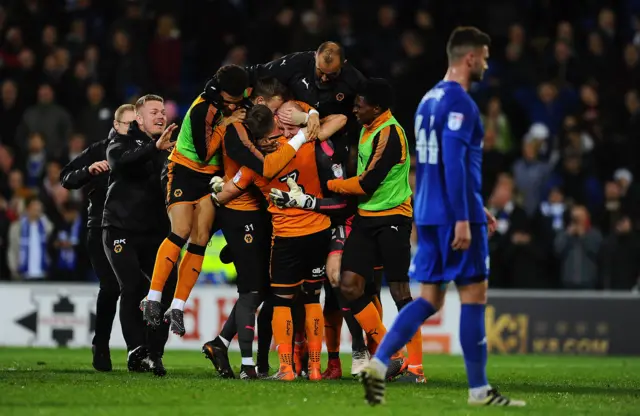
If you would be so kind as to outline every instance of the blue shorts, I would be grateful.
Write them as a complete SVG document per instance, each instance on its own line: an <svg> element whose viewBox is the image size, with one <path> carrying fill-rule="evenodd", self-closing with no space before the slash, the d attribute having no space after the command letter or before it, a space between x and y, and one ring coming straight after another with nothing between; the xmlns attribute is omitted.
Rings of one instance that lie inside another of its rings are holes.
<svg viewBox="0 0 640 416"><path fill-rule="evenodd" d="M418 240L418 249L411 264L409 272L412 279L422 283L443 284L455 281L457 285L462 285L485 280L489 273L489 258L487 224L471 224L471 245L466 251L454 251L451 247L455 232L455 225L417 226Z"/></svg>

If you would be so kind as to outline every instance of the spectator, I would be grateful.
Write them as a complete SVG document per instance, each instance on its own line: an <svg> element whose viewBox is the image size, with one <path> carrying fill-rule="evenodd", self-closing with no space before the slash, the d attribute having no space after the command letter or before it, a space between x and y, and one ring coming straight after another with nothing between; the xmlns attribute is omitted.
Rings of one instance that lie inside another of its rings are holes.
<svg viewBox="0 0 640 416"><path fill-rule="evenodd" d="M606 235L607 235L615 230L615 226L622 214L621 187L615 182L612 181L605 184L605 193L604 191L605 198L603 211L600 215L599 229Z"/></svg>
<svg viewBox="0 0 640 416"><path fill-rule="evenodd" d="M0 124L0 143L16 149L16 134L18 126L23 114L24 109L19 102L18 85L13 80L7 79L2 83L1 90L0 115L0 120L3 120Z"/></svg>
<svg viewBox="0 0 640 416"><path fill-rule="evenodd" d="M495 130L491 127L485 128L485 134L483 144L483 154L482 173L483 181L482 185L483 189L483 197L488 199L495 188L495 186L499 176L504 173L508 166L506 155L496 148L496 135Z"/></svg>
<svg viewBox="0 0 640 416"><path fill-rule="evenodd" d="M0 58L5 66L10 70L18 68L20 66L19 55L24 46L21 28L16 27L12 27L7 30L4 43L0 49Z"/></svg>
<svg viewBox="0 0 640 416"><path fill-rule="evenodd" d="M634 180L634 175L627 169L621 168L616 170L613 176L616 183L619 187L622 205L622 209L626 212L631 214L632 223L636 228L640 229L640 186Z"/></svg>
<svg viewBox="0 0 640 416"><path fill-rule="evenodd" d="M53 228L52 224L44 214L42 204L38 199L32 198L26 203L26 213L11 225L9 231L9 239L7 261L13 280L45 280L49 268L49 260L47 254L47 242Z"/></svg>
<svg viewBox="0 0 640 416"><path fill-rule="evenodd" d="M80 257L82 245L81 239L83 224L79 209L75 203L68 202L62 205L62 221L55 227L49 239L49 253L51 260L50 279L59 281L66 280L79 281L84 280L86 270L80 267L81 262Z"/></svg>
<svg viewBox="0 0 640 416"><path fill-rule="evenodd" d="M380 77L389 78L391 73L391 64L397 61L401 55L400 46L397 41L401 37L396 25L397 21L397 10L392 6L387 4L379 7L377 15L377 26L373 29L371 34L368 38L367 52L364 64L366 68Z"/></svg>
<svg viewBox="0 0 640 416"><path fill-rule="evenodd" d="M602 235L597 229L592 228L589 213L583 205L577 205L572 209L570 222L566 230L559 232L554 241L554 250L560 262L560 271L561 287L565 289L595 289L599 288L598 271L598 255L602 241Z"/></svg>
<svg viewBox="0 0 640 416"><path fill-rule="evenodd" d="M9 228L11 223L8 212L8 202L4 197L0 195L0 280L10 280L11 273L10 273L7 262Z"/></svg>
<svg viewBox="0 0 640 416"><path fill-rule="evenodd" d="M567 153L564 157L562 167L558 169L552 174L546 187L547 192L553 188L560 188L568 199L577 204L584 204L593 212L598 212L603 201L602 186L596 177L583 170L581 155L574 153Z"/></svg>
<svg viewBox="0 0 640 416"><path fill-rule="evenodd" d="M41 43L41 47L39 53L42 56L46 56L54 53L58 46L58 32L55 26L51 25L46 25L42 32Z"/></svg>
<svg viewBox="0 0 640 416"><path fill-rule="evenodd" d="M504 154L510 154L513 149L513 145L510 125L508 120L502 109L502 103L499 97L494 96L489 99L486 108L486 112L482 118L485 129L493 129L496 135L496 148Z"/></svg>
<svg viewBox="0 0 640 416"><path fill-rule="evenodd" d="M322 25L321 19L317 12L313 10L305 10L300 17L300 24L298 27L298 32L294 38L294 44L293 46L294 50L312 50L326 40L326 34Z"/></svg>
<svg viewBox="0 0 640 416"><path fill-rule="evenodd" d="M571 48L569 44L562 40L557 40L554 46L553 56L549 64L546 69L546 73L547 79L552 80L556 85L565 86L568 84L570 86L576 86L581 82L582 78L581 73L582 67L575 57L572 54Z"/></svg>
<svg viewBox="0 0 640 416"><path fill-rule="evenodd" d="M14 72L14 78L18 85L18 89L24 104L26 105L35 101L36 97L37 87L41 80L42 76L36 65L36 58L33 52L29 49L23 49L19 54L18 59L20 63L20 67Z"/></svg>
<svg viewBox="0 0 640 416"><path fill-rule="evenodd" d="M588 34L587 47L587 51L584 60L584 66L583 67L585 72L584 77L586 82L599 82L609 84L615 69L611 64L610 59L605 50L603 41L599 32L592 32Z"/></svg>
<svg viewBox="0 0 640 416"><path fill-rule="evenodd" d="M28 143L28 154L26 160L26 164L24 168L26 173L26 186L30 188L37 188L39 187L44 174L47 157L45 150L45 142L42 134L35 132L29 136Z"/></svg>
<svg viewBox="0 0 640 416"><path fill-rule="evenodd" d="M510 229L509 241L505 242L504 253L501 253L502 260L502 264L494 265L500 267L507 280L505 286L511 288L518 288L525 289L532 288L539 289L552 287L547 265L548 259L547 253L542 243L536 239L532 233L530 224L526 223L516 224Z"/></svg>
<svg viewBox="0 0 640 416"><path fill-rule="evenodd" d="M107 85L109 91L113 91L112 101L122 102L127 101L127 98L134 96L147 87L147 78L145 66L140 54L136 53L133 49L131 42L131 37L125 32L121 30L117 30L113 36L113 47L114 53L110 61L107 65L108 69L107 73L109 78Z"/></svg>
<svg viewBox="0 0 640 416"><path fill-rule="evenodd" d="M86 30L86 25L84 20L80 19L76 19L71 22L70 30L65 39L66 47L70 52L73 60L77 59L81 57L84 52L87 43Z"/></svg>
<svg viewBox="0 0 640 416"><path fill-rule="evenodd" d="M513 230L526 230L528 225L528 219L525 211L514 202L513 195L514 186L512 178L507 175L502 175L498 180L495 188L489 200L488 205L489 211L497 218L497 223L496 232L489 238L489 247L492 264L497 265L503 265L505 260L504 256L506 248L510 245ZM491 275L492 283L497 287L509 287L512 283L509 275L506 274L504 268L499 266L491 268Z"/></svg>
<svg viewBox="0 0 640 416"><path fill-rule="evenodd" d="M93 83L86 89L86 98L88 105L81 112L77 121L78 130L87 138L87 144L90 145L106 138L112 126L112 111L105 101L105 92L103 86L97 83Z"/></svg>
<svg viewBox="0 0 640 416"><path fill-rule="evenodd" d="M149 56L151 67L152 76L156 86L165 94L175 94L179 90L179 86L182 63L182 45L180 39L180 31L177 27L174 18L168 14L158 17L156 35L149 48Z"/></svg>
<svg viewBox="0 0 640 416"><path fill-rule="evenodd" d="M534 140L528 140L523 145L522 157L515 163L513 168L515 184L523 197L523 207L529 216L533 215L539 206L541 197L549 176L552 170L552 165L548 162L543 162L538 159L538 143Z"/></svg>
<svg viewBox="0 0 640 416"><path fill-rule="evenodd" d="M8 180L10 192L9 204L7 210L8 216L12 221L18 219L25 209L27 199L37 195L35 191L26 187L24 184L24 178L22 173L20 170L14 169L9 174L9 180Z"/></svg>
<svg viewBox="0 0 640 416"><path fill-rule="evenodd" d="M11 196L11 190L9 186L9 176L11 171L14 167L14 155L13 151L8 147L0 144L0 196L8 200Z"/></svg>
<svg viewBox="0 0 640 416"><path fill-rule="evenodd" d="M633 230L631 220L628 216L624 215L616 220L614 233L609 236L605 241L602 247L601 252L602 265L601 270L601 278L604 289L623 290L630 290L636 288L640 285L640 236Z"/></svg>
<svg viewBox="0 0 640 416"><path fill-rule="evenodd" d="M19 129L18 137L21 137L22 142L26 144L26 137L33 132L38 132L42 133L45 139L47 156L57 158L61 156L72 129L72 122L69 113L62 107L55 103L54 99L55 97L54 92L51 86L47 84L42 84L38 90L38 103L32 107L28 108L24 115L23 122Z"/></svg>
<svg viewBox="0 0 640 416"><path fill-rule="evenodd" d="M40 193L42 201L44 205L46 215L52 222L56 226L63 222L62 213L62 207L69 199L69 191L63 187L60 182L60 175L62 168L59 162L55 161L49 161L46 166L46 174L42 183L42 187Z"/></svg>

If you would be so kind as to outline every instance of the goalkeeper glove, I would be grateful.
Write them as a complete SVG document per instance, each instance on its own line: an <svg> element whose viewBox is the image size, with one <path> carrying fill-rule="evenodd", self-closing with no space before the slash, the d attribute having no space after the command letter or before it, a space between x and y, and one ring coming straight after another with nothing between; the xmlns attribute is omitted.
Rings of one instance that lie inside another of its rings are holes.
<svg viewBox="0 0 640 416"><path fill-rule="evenodd" d="M221 192L225 184L224 180L220 177L218 176L214 176L211 180L209 184L211 189L214 194Z"/></svg>
<svg viewBox="0 0 640 416"><path fill-rule="evenodd" d="M292 178L287 178L287 184L290 189L289 192L278 190L280 189L272 188L269 196L271 200L277 207L282 209L287 208L298 208L308 210L313 210L316 205L316 198L310 195L304 194L302 190Z"/></svg>

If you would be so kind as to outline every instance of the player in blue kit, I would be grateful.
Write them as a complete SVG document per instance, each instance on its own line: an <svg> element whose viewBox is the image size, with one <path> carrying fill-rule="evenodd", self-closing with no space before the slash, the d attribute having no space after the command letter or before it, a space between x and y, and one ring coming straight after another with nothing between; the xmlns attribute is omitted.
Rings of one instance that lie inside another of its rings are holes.
<svg viewBox="0 0 640 416"><path fill-rule="evenodd" d="M487 296L487 279L489 270L488 233L495 228L495 220L484 207L481 194L482 142L484 135L478 108L467 92L472 82L481 80L487 64L490 37L474 27L458 27L452 32L447 45L449 67L444 79L425 95L419 105L415 119L417 165L414 204L414 217L418 233L418 250L410 270L411 276L421 283L421 296L403 308L383 340L371 362L361 375L367 401L372 405L384 403L385 390L384 376L391 356L405 345L426 319L437 312L443 306L447 285L452 281L456 283L461 301L460 336L469 386L468 403L472 405L524 406L525 402L507 398L489 385L486 374L487 348L485 329L485 308Z"/></svg>

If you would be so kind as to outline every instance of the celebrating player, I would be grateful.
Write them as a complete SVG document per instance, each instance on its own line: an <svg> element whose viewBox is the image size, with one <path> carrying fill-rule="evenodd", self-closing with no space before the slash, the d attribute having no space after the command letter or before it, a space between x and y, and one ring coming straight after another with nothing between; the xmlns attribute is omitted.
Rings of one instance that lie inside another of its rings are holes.
<svg viewBox="0 0 640 416"><path fill-rule="evenodd" d="M464 356L469 387L468 403L473 405L524 406L525 402L506 398L489 385L486 374L487 348L485 329L485 307L487 295L487 279L489 263L487 217L491 228L496 220L483 208L481 190L482 141L484 134L477 107L467 92L472 82L481 80L487 65L489 36L474 27L459 27L452 32L447 45L449 67L444 79L424 96L417 110L415 122L417 156L418 156L415 205L415 221L418 227L418 250L411 268L412 276L421 282L421 297L412 302L401 311L362 376L367 401L373 405L383 403L385 390L384 376L392 354L414 335L423 322L442 307L448 282L455 281L461 299L460 340Z"/></svg>
<svg viewBox="0 0 640 416"><path fill-rule="evenodd" d="M304 283L304 291L302 295L306 313L306 331L309 342L310 365L309 379L314 380L321 380L320 363L322 344L323 319L319 299L324 273L324 264L329 244L329 234L330 220L326 215L300 209L281 209L271 203L268 210L272 213L273 233L270 272L274 306L273 329L280 359L280 370L273 378L287 381L295 379L292 363L293 322L291 310L294 295L298 292L299 287ZM216 198L223 205L240 194L252 183L258 185L265 194L278 190L285 190L287 181L296 178L309 194L315 197L322 197L321 181L318 176L327 170L332 176L331 165L324 162L322 156L324 152L321 142L302 145L296 156L282 171L275 180L268 181L244 166L231 182L226 183ZM300 129L286 125L285 136L290 139L303 133ZM342 123L336 125L335 131L341 129L345 121L344 117ZM343 208L346 204L334 204L332 208ZM296 103L286 103L283 107L290 105L296 107ZM279 138L280 142L284 142L286 138Z"/></svg>
<svg viewBox="0 0 640 416"><path fill-rule="evenodd" d="M178 272L178 282L173 302L168 312L172 331L182 337L185 332L183 317L184 305L199 275L215 214L214 206L209 195L209 182L216 172L220 171L222 163L219 150L227 126L235 121L241 121L245 117L244 92L248 85L248 77L244 69L233 65L221 67L207 84L204 91L193 103L185 117L174 149L169 157L163 177L165 183L167 211L171 222L171 231L158 250L150 289L144 307L144 319L153 326L159 325L162 315L159 301L165 283L188 239L187 251L182 260Z"/></svg>

